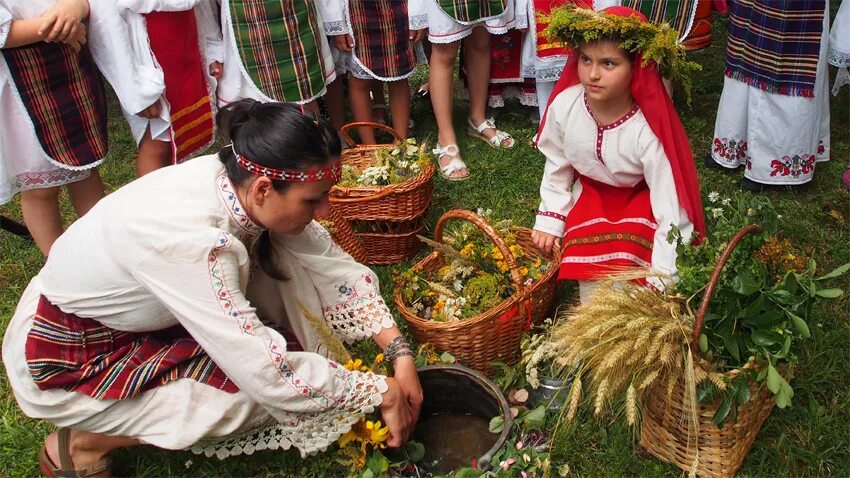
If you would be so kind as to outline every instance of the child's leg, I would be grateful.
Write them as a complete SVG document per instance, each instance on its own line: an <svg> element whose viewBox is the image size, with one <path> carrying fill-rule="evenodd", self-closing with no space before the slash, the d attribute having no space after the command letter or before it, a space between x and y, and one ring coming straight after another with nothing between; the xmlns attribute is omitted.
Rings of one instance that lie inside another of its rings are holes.
<svg viewBox="0 0 850 478"><path fill-rule="evenodd" d="M429 84L431 100L438 128L438 145L445 146L458 143L452 121L452 109L454 74L454 65L458 50L459 42L444 44L433 43L429 70Z"/></svg>
<svg viewBox="0 0 850 478"><path fill-rule="evenodd" d="M384 94L384 83L375 79L372 83L370 91L371 95L372 113L373 117L372 121L379 123L386 124L388 123L387 110L387 106Z"/></svg>
<svg viewBox="0 0 850 478"><path fill-rule="evenodd" d="M392 111L392 125L397 134L403 138L407 138L410 115L410 93L408 79L389 82L388 87L390 100L390 104Z"/></svg>
<svg viewBox="0 0 850 478"><path fill-rule="evenodd" d="M21 209L25 223L38 247L44 256L48 256L53 243L63 232L59 206L59 187L52 187L48 188L30 189L21 192Z"/></svg>
<svg viewBox="0 0 850 478"><path fill-rule="evenodd" d="M349 92L350 100L354 121L358 122L363 121L367 122L372 121L372 105L370 97L370 92L373 80L359 79L350 74L349 81ZM358 128L360 139L362 144L376 144L375 135L373 129L368 127L362 128Z"/></svg>
<svg viewBox="0 0 850 478"><path fill-rule="evenodd" d="M579 296L581 304L586 304L594 294L598 288L598 281L582 280L578 281L579 289Z"/></svg>
<svg viewBox="0 0 850 478"><path fill-rule="evenodd" d="M137 176L140 177L157 169L170 165L172 162L172 147L170 142L161 141L151 138L149 126L139 144L139 148L136 163Z"/></svg>
<svg viewBox="0 0 850 478"><path fill-rule="evenodd" d="M536 83L536 91L538 102L539 118L543 120L548 103L556 81L537 81Z"/></svg>
<svg viewBox="0 0 850 478"><path fill-rule="evenodd" d="M90 175L86 179L76 182L67 185L70 198L78 217L82 216L86 213L101 199L105 196L104 186L102 182L97 168L93 168Z"/></svg>
<svg viewBox="0 0 850 478"><path fill-rule="evenodd" d="M477 27L473 29L472 34L463 40L465 49L464 56L465 70L467 74L467 85L469 92L469 99L470 109L469 118L474 125L479 125L486 120L487 101L489 96L490 52L491 39L490 34L484 27ZM488 139L494 137L497 133L496 128L486 128L481 133ZM513 139L508 137L502 140L501 146L506 148L511 146Z"/></svg>
<svg viewBox="0 0 850 478"><path fill-rule="evenodd" d="M343 88L343 82L341 78L338 78L327 86L327 92L324 98L332 126L338 131L343 127L345 119L345 100Z"/></svg>

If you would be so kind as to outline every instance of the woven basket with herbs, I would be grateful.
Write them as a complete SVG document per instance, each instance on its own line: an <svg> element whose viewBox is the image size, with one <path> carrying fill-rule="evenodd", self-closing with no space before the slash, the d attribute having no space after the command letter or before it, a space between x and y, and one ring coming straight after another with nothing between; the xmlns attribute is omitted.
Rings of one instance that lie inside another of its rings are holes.
<svg viewBox="0 0 850 478"><path fill-rule="evenodd" d="M461 363L488 374L495 360L511 364L517 359L522 332L534 322L542 321L549 313L554 297L558 257L542 257L532 244L530 229L513 226L507 221L491 222L481 215L465 210L450 210L437 221L433 241L426 240L435 250L412 268L395 274L395 305L407 322L409 329L418 342L433 344L438 350L451 352ZM458 220L452 229L446 230L449 220Z"/></svg>
<svg viewBox="0 0 850 478"><path fill-rule="evenodd" d="M345 249L356 241L365 252L365 264L395 264L411 258L422 246L416 236L424 231L424 217L430 205L433 192L433 177L436 170L426 144L419 144L413 139L402 140L392 128L376 123L349 123L342 128L342 134L349 147L342 152L343 173L341 181L330 190L329 197L330 205L336 216L346 218L349 228L339 228L334 238ZM350 136L351 128L369 126L389 133L394 139L393 144L359 145Z"/></svg>

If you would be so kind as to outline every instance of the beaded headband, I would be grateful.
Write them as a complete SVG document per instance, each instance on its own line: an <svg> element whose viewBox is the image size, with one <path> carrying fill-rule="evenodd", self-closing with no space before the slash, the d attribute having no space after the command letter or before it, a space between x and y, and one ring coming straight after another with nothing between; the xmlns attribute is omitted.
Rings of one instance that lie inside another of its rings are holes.
<svg viewBox="0 0 850 478"><path fill-rule="evenodd" d="M237 153L233 144L231 142L230 146L233 153L235 155L237 164L244 169L252 173L268 177L272 179L290 182L313 182L330 179L335 183L341 179L341 162L336 162L331 166L303 171L303 170L276 169L261 165L253 162L244 156Z"/></svg>

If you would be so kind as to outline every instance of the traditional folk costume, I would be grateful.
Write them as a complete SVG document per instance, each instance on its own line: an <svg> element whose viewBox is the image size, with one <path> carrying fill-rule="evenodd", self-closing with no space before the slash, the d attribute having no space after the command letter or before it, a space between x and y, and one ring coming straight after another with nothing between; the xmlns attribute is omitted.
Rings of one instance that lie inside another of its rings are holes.
<svg viewBox="0 0 850 478"><path fill-rule="evenodd" d="M56 241L46 265L29 284L5 333L2 355L15 397L25 414L63 427L134 438L165 449L191 449L224 457L256 450L297 447L303 455L324 449L363 415L378 406L387 387L384 376L350 371L319 354L328 352L318 329L346 341L370 337L395 323L380 295L375 275L336 246L326 231L314 221L300 235L270 235L284 281L271 280L255 262L251 250L262 230L247 216L217 156L206 156L141 177L105 198ZM304 351L287 344L287 330Z"/></svg>
<svg viewBox="0 0 850 478"><path fill-rule="evenodd" d="M223 75L219 83L219 104L226 104L240 99L251 98L264 102L277 101L301 104L308 103L325 94L327 85L336 78L333 56L326 35L346 33L338 0L250 0L227 0L221 2L221 21L225 46Z"/></svg>
<svg viewBox="0 0 850 478"><path fill-rule="evenodd" d="M88 48L84 45L79 54L65 44L41 42L16 48L3 48L14 20L37 18L56 2L52 0L0 0L0 46L2 53L0 60L0 204L10 201L15 194L24 190L53 187L85 179L107 154L107 106L105 89Z"/></svg>
<svg viewBox="0 0 850 478"><path fill-rule="evenodd" d="M538 148L547 158L540 189L541 201L534 229L564 238L559 279L579 280L581 286L625 269L650 268L655 272L672 276L676 274L676 245L668 242L668 235L673 227L677 227L685 241L704 235L704 223L697 176L686 134L654 63L642 66L642 55L637 51L630 90L636 105L620 119L600 126L589 107L584 87L578 82L578 56L571 56L554 91L539 130ZM634 10L623 7L611 7L602 11L609 15L643 17Z"/></svg>
<svg viewBox="0 0 850 478"><path fill-rule="evenodd" d="M223 60L223 47L214 0L123 0L116 5L115 0L91 0L92 15L89 24L89 42L96 62L118 97L134 138L139 144L148 128L152 139L170 142L172 146L172 160L176 163L189 158L211 145L214 140L214 104L215 80L209 75L208 68L211 63ZM159 117L151 119L141 117L137 114L161 99Z"/></svg>
<svg viewBox="0 0 850 478"><path fill-rule="evenodd" d="M828 62L839 69L832 90L833 94L837 95L839 88L846 84L850 84L850 2L845 2L840 5L830 33L828 53Z"/></svg>
<svg viewBox="0 0 850 478"><path fill-rule="evenodd" d="M429 42L443 44L452 43L460 40L470 35L476 26L484 26L491 34L498 35L504 34L514 27L515 21L515 11L512 0L424 0L424 10L427 16L427 26L429 30Z"/></svg>
<svg viewBox="0 0 850 478"><path fill-rule="evenodd" d="M794 185L810 182L813 176L816 162L829 160L829 120L828 69L827 64L829 7L828 0L799 1L795 0L740 0L730 4L729 33L726 57L726 76L717 114L712 150L712 160L727 168L745 166L744 177L756 183Z"/></svg>

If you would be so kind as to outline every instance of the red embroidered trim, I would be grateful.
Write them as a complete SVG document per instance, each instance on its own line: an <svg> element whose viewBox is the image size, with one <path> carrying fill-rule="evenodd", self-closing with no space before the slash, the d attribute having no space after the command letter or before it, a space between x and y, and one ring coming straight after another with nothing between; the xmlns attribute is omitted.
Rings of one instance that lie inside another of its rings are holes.
<svg viewBox="0 0 850 478"><path fill-rule="evenodd" d="M244 169L254 174L262 175L272 179L293 182L313 182L330 179L336 184L341 178L341 162L335 162L332 166L305 171L299 170L288 170L271 168L253 162L244 156L233 151L238 165Z"/></svg>
<svg viewBox="0 0 850 478"><path fill-rule="evenodd" d="M538 210L537 215L550 217L566 222L567 218L566 216L557 213L546 211L539 211Z"/></svg>
<svg viewBox="0 0 850 478"><path fill-rule="evenodd" d="M587 101L587 92L585 89L583 98L586 109L597 125L597 131L596 148L597 158L600 162L604 163L602 156L602 149L603 135L605 131L615 128L621 125L637 113L639 109L638 105L635 103L627 113L617 120L609 124L600 126L598 120L592 110L591 110Z"/></svg>

